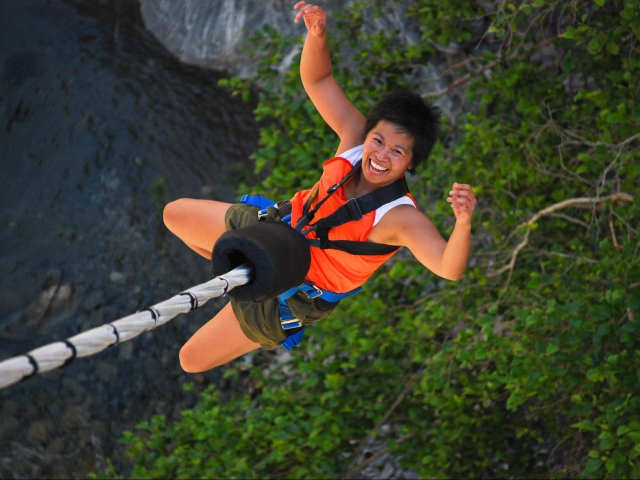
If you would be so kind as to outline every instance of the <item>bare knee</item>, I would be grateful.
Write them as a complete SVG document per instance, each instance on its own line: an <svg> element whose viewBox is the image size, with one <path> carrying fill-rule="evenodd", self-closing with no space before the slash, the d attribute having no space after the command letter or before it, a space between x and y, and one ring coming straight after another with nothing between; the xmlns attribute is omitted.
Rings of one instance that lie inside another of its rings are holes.
<svg viewBox="0 0 640 480"><path fill-rule="evenodd" d="M183 370L188 373L199 373L219 366L218 364L212 363L208 363L205 365L200 356L199 351L191 346L187 342L181 349L179 353L179 358L180 364Z"/></svg>
<svg viewBox="0 0 640 480"><path fill-rule="evenodd" d="M175 233L174 231L179 224L180 220L184 216L186 199L178 199L167 204L163 211L163 220L166 227L171 231Z"/></svg>

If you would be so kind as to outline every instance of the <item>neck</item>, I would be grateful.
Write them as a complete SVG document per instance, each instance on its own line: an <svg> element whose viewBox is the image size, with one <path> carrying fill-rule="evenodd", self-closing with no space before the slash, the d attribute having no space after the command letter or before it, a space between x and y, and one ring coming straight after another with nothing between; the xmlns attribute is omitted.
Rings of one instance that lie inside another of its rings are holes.
<svg viewBox="0 0 640 480"><path fill-rule="evenodd" d="M357 198L367 194L375 190L376 188L367 182L362 173L361 169L351 180L344 185L344 192L347 199L353 198Z"/></svg>

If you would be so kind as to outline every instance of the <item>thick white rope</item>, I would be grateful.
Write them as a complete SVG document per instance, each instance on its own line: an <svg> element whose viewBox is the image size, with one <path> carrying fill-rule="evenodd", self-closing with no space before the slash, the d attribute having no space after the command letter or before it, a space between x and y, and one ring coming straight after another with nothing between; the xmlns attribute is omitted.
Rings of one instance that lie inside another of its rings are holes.
<svg viewBox="0 0 640 480"><path fill-rule="evenodd" d="M77 357L85 357L99 352L110 346L130 340L143 332L164 324L179 314L188 312L202 305L212 298L220 297L233 288L248 283L252 277L252 270L248 265L244 265L202 284L191 288L167 300L128 316L81 333L64 341L55 342L33 350L24 355L16 356L0 362L0 389L39 373L49 371L67 364Z"/></svg>

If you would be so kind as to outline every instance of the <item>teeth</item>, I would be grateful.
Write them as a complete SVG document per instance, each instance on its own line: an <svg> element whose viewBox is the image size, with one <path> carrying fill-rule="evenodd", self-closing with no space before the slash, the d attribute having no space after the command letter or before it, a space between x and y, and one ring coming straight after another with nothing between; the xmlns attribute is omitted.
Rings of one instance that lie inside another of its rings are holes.
<svg viewBox="0 0 640 480"><path fill-rule="evenodd" d="M386 171L389 169L378 164L372 160L371 159L371 164L376 170L381 171Z"/></svg>

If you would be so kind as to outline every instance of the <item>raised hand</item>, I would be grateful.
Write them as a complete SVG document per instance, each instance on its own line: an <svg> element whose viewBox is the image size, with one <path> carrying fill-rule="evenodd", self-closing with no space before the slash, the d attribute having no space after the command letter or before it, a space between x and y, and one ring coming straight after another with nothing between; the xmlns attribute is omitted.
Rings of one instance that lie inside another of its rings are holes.
<svg viewBox="0 0 640 480"><path fill-rule="evenodd" d="M308 30L313 35L317 37L321 37L325 35L327 23L327 13L319 6L308 4L304 1L301 1L295 4L294 9L299 10L293 22L298 23L302 17Z"/></svg>
<svg viewBox="0 0 640 480"><path fill-rule="evenodd" d="M470 185L454 183L452 189L449 193L447 200L452 206L457 222L462 224L471 222L471 218L476 204L476 199L473 193Z"/></svg>

